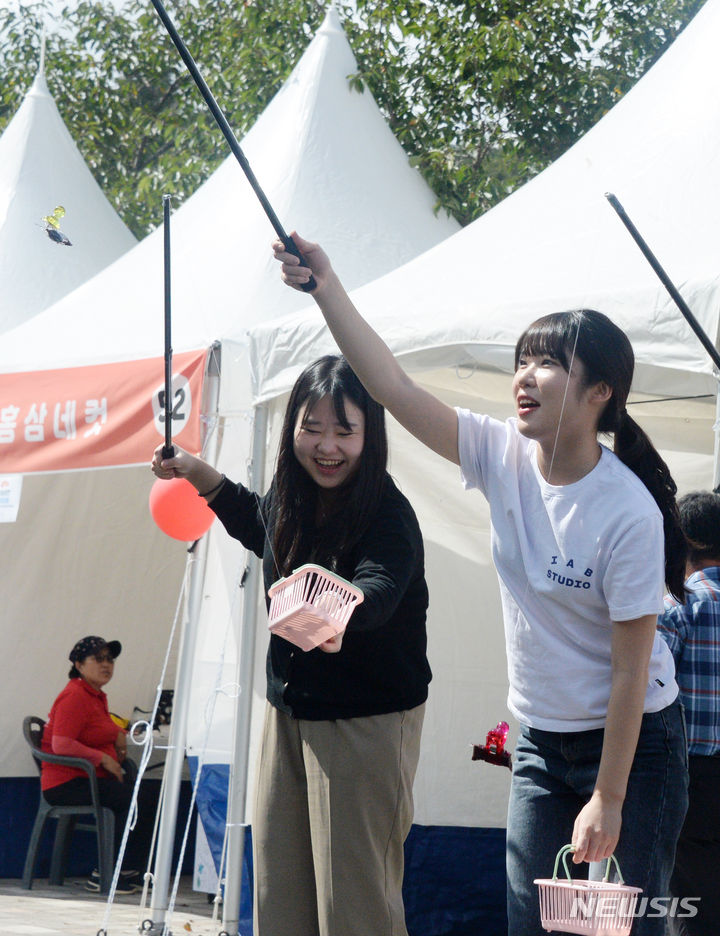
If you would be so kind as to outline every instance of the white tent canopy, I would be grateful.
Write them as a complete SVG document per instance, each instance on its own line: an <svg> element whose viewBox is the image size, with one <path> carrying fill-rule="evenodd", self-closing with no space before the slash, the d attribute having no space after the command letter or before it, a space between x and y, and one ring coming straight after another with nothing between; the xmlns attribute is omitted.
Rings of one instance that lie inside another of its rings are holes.
<svg viewBox="0 0 720 936"><path fill-rule="evenodd" d="M720 303L720 109L719 84L720 0L710 0L673 46L625 98L557 162L474 223L411 262L352 293L354 302L418 381L450 403L504 418L512 414L509 380L515 343L525 326L542 314L574 307L600 307L628 332L638 358L632 415L647 429L671 467L681 491L713 485L713 428L717 382L708 356L604 197L605 190L614 191L678 286L713 342L717 344ZM394 426L391 440L392 470L417 510L425 539L430 590L429 653L434 672L416 789L417 821L478 826L503 825L508 779L504 771L468 764L469 744L484 741L485 733L506 715L503 637L498 592L489 552L489 518L483 498L462 491L458 471ZM316 309L258 325L250 333L256 399L277 422L289 387L310 356L331 351L335 345ZM703 399L650 403L647 394L655 398L706 395ZM322 243L322 232L309 229L300 232ZM327 246L332 260L343 259Z"/></svg>
<svg viewBox="0 0 720 936"><path fill-rule="evenodd" d="M147 467L152 452L146 452L141 467L26 476L17 523L0 525L5 572L0 588L7 653L3 676L6 693L15 703L0 719L4 749L3 776L32 775L34 768L22 746L17 713L45 713L63 682L66 655L73 642L88 632L121 639L125 649L109 694L115 710L130 715L134 704L147 709L154 698L157 676L183 573L185 546L160 534L148 514L147 497L153 479ZM347 257L343 273L354 285L378 276L457 230L457 222L434 212L435 199L390 132L371 95L350 91L347 78L357 67L335 12L331 10L297 67L241 144L281 220L323 232L337 253ZM234 159L230 157L172 217L173 350L209 348L216 339L235 339L223 347L222 396L231 401L220 418L220 433L233 434L224 425L235 420L240 437L233 472L240 478L248 454L247 429L251 413L245 332L254 323L310 301L305 295L290 296L269 271L272 230ZM0 349L0 372L20 381L47 368L65 369L162 355L163 320L162 232L158 230L97 276L24 325L5 334ZM222 601L228 601L239 559L234 552L214 574ZM42 635L42 665L38 667L37 643L26 639L28 628ZM212 530L211 541L225 543L225 532ZM161 359L158 365L158 386L164 378Z"/></svg>
<svg viewBox="0 0 720 936"><path fill-rule="evenodd" d="M68 131L49 92L41 65L37 75L22 104L0 137L0 322L2 332L23 323L97 273L128 250L136 241L105 197L83 159ZM53 242L44 233L41 219L53 212L59 204L67 210L60 229L71 239L72 247L66 247Z"/></svg>

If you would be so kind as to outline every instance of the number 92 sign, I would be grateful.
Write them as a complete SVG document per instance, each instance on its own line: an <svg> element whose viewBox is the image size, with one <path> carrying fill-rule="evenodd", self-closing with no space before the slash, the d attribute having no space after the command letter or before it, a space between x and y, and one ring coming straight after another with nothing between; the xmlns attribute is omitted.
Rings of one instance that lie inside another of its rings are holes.
<svg viewBox="0 0 720 936"><path fill-rule="evenodd" d="M188 424L192 413L192 394L189 380L182 374L173 374L171 385L172 389L171 412L171 433L173 437L178 436ZM152 397L152 404L154 424L159 435L164 438L165 434L166 409L165 400L165 388L164 384L155 391Z"/></svg>

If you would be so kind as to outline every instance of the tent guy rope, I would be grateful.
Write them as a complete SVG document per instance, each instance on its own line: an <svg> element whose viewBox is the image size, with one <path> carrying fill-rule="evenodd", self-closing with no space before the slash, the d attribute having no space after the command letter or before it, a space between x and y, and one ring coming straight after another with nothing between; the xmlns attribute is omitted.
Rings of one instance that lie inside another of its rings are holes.
<svg viewBox="0 0 720 936"><path fill-rule="evenodd" d="M155 721L169 665L171 652L174 642L188 580L189 566L186 566L177 601L171 629L166 646L165 654L158 681L154 703L147 720L136 723L130 733L132 742L143 749L133 792L131 808L128 815L119 849L113 876L100 928L97 933L107 936L117 885L130 831L134 828L137 812L137 803L140 786L153 749L152 726ZM144 879L143 902L147 893L148 875L155 843L155 832ZM145 726L144 738L140 740L137 731L141 726Z"/></svg>

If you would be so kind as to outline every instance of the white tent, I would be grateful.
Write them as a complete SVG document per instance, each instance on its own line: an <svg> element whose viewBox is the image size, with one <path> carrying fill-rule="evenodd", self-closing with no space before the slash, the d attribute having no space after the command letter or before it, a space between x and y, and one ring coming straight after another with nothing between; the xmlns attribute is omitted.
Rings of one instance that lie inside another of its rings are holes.
<svg viewBox="0 0 720 936"><path fill-rule="evenodd" d="M136 241L105 197L92 175L65 125L48 89L41 64L34 81L18 110L0 137L0 322L0 332L12 328L26 321L97 273L128 250ZM72 242L70 247L55 243L46 236L41 218L52 213L59 204L67 210L60 228Z"/></svg>
<svg viewBox="0 0 720 936"><path fill-rule="evenodd" d="M717 345L720 307L720 99L716 92L720 78L720 0L709 0L692 24L629 94L556 163L470 226L399 269L351 293L355 303L418 380L453 404L504 417L512 415L509 381L515 342L526 325L544 313L575 307L600 307L630 334L638 362L632 410L666 457L682 491L713 486L713 428L718 383L707 355L605 199L605 190L614 191L682 292L711 339ZM392 470L418 512L426 542L430 590L429 653L434 672L416 791L416 821L425 824L484 827L504 824L508 778L503 770L470 764L468 743L481 741L500 718L507 718L504 653L498 592L489 552L488 516L483 498L462 491L457 470L398 430L391 437ZM256 326L250 334L257 403L276 421L290 384L309 357L335 347L318 312L313 310ZM310 229L299 233L322 242L321 232Z"/></svg>
<svg viewBox="0 0 720 936"><path fill-rule="evenodd" d="M2 586L5 693L14 703L0 717L4 777L31 776L34 770L19 734L19 717L28 713L45 714L63 682L66 654L76 638L90 632L121 639L125 647L109 695L116 711L130 715L134 704L147 710L153 701L159 670L184 571L185 547L159 533L149 516L146 500L153 480L147 466L154 446L162 440L162 427L154 428L150 399L162 382L162 231L158 230L97 276L30 321L4 335L0 351L0 408L26 389L25 400L46 406L45 438L23 439L23 409L3 452L8 471L26 471L17 523L0 525L0 541L6 561ZM350 91L347 78L357 67L335 12L331 10L297 67L241 144L277 213L285 223L318 229L346 259L342 274L356 286L389 270L459 229L457 223L435 210L435 199L391 133L370 94ZM235 474L240 480L249 451L250 395L246 333L251 324L309 303L307 296L289 297L272 272L269 245L274 234L234 159L230 157L172 217L173 333L174 358L209 354L209 369L222 366L220 412L202 413L211 437L224 436L228 425L237 425ZM213 529L209 537L212 554L206 588L214 588L227 604L240 558L222 531ZM74 463L67 453L95 428L98 436L89 438L104 470L85 470L83 456ZM86 373L92 371L82 423L83 399L76 394L76 438L69 438L66 402ZM88 419L88 395L101 398L107 391L106 421ZM127 427L142 422L151 435L139 447ZM119 384L117 407L107 392L111 381ZM155 376L139 378L149 364ZM29 467L12 468L21 456ZM105 459L109 447L121 454Z"/></svg>
<svg viewBox="0 0 720 936"><path fill-rule="evenodd" d="M358 69L336 14L332 9L314 40L282 88L242 142L242 148L283 224L320 229L343 256L342 273L355 286L389 271L459 229L445 213L434 214L436 199L391 133L370 93L351 91L346 78ZM272 272L269 245L275 235L234 158L229 157L208 180L177 212L172 224L173 301L173 345L175 350L201 349L224 337L244 340L246 329L256 321L308 305L306 296L288 297ZM2 373L154 356L162 352L162 231L156 231L110 268L69 295L31 323L4 336L0 360ZM48 336L73 331L75 340L59 343Z"/></svg>
<svg viewBox="0 0 720 936"><path fill-rule="evenodd" d="M509 383L514 344L525 325L543 313L565 308L595 306L607 312L629 333L639 359L632 411L660 447L683 491L713 484L713 437L717 384L708 357L605 199L604 192L613 188L646 236L714 342L718 338L717 179L720 151L715 46L720 36L720 0L711 0L689 29L632 92L558 162L481 219L395 271L352 292L355 302L419 380L450 402L503 417L511 415ZM470 751L500 719L507 718L504 652L498 591L489 551L489 518L482 497L461 491L457 469L426 451L395 426L391 432L391 470L418 511L425 538L430 591L429 654L434 672L416 788L416 822L430 831L424 842L431 849L434 830L503 828L509 777L504 770L471 763ZM257 449L273 452L288 390L303 365L335 347L315 309L256 325L250 332L257 424L269 423ZM263 701L264 609L259 606L255 660L239 697L252 693L252 734L257 735ZM220 565L204 589L220 630L235 615L228 564L224 582ZM237 454L228 422L217 455L218 465L232 476ZM236 703L232 667L226 666L217 682L226 688L215 704L231 712ZM219 658L222 637L205 629L207 668ZM459 841L450 835L443 861L456 870L451 851ZM320 230L299 228L304 235L324 242ZM326 245L339 269L346 258ZM487 868L499 861L496 854L484 857ZM265 485L273 465L266 465Z"/></svg>

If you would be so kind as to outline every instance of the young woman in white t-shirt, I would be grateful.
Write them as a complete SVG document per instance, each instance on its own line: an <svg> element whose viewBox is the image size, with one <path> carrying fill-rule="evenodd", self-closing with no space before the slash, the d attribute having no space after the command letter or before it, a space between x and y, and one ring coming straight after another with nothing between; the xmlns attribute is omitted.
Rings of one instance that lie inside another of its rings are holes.
<svg viewBox="0 0 720 936"><path fill-rule="evenodd" d="M674 482L651 442L625 410L635 360L626 335L602 314L589 310L549 315L532 324L518 340L513 391L517 416L503 422L450 407L413 382L385 344L356 311L320 246L295 237L309 270L278 242L273 246L286 284L299 289L313 273L317 284L312 293L343 353L372 396L423 443L461 468L465 486L481 488L491 507L493 554L500 580L510 678L509 706L521 726L515 751L507 836L509 936L538 936L542 933L534 877L548 877L558 848L572 841L576 863L602 860L616 853L626 881L644 890L633 932L638 936L664 934L675 845L687 805L686 742L672 659L656 631L656 616L662 609L663 582L676 595L683 596L684 544L677 513ZM598 443L598 432L614 434L614 453Z"/></svg>

